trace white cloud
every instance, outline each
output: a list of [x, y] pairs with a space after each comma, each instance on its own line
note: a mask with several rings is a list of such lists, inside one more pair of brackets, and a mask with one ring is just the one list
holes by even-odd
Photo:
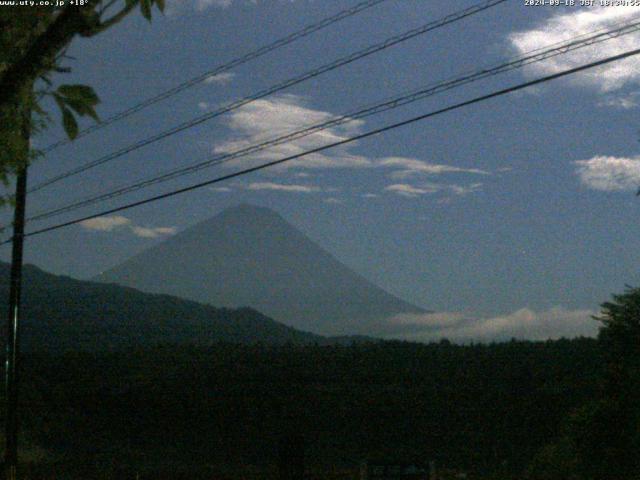
[[209, 109], [209, 104], [206, 102], [199, 102], [198, 104], [198, 108], [201, 110], [205, 111]]
[[165, 227], [147, 228], [134, 225], [129, 218], [122, 216], [104, 216], [80, 222], [81, 227], [90, 230], [106, 232], [110, 232], [125, 227], [135, 235], [144, 238], [156, 238], [165, 235], [173, 235], [176, 231], [176, 227]]
[[[228, 116], [227, 125], [233, 133], [231, 138], [214, 146], [215, 154], [229, 154], [315, 125], [322, 124], [340, 118], [329, 112], [308, 107], [301, 97], [293, 95], [281, 95], [266, 99], [258, 100], [235, 110]], [[355, 142], [302, 157], [277, 166], [280, 170], [296, 168], [306, 170], [292, 172], [293, 177], [306, 178], [310, 169], [334, 168], [387, 169], [392, 178], [403, 179], [407, 177], [430, 176], [455, 173], [460, 174], [491, 175], [486, 171], [475, 168], [465, 168], [449, 165], [430, 163], [419, 159], [393, 156], [375, 159], [353, 153]], [[346, 118], [343, 123], [249, 155], [226, 162], [226, 166], [249, 167], [296, 155], [345, 140], [363, 131], [364, 121]], [[385, 189], [406, 196], [416, 196], [429, 193], [444, 192], [459, 196], [478, 190], [481, 184], [467, 186], [429, 183], [414, 186], [399, 182]], [[250, 188], [307, 192], [320, 190], [303, 186], [286, 186], [281, 184], [261, 183]], [[322, 188], [327, 193], [329, 188]]]
[[[199, 5], [201, 3], [205, 5], [205, 9], [208, 6], [212, 6], [220, 8], [227, 8], [231, 6], [234, 2], [238, 3], [243, 4], [257, 5], [259, 0], [246, 0], [242, 1], [236, 0], [197, 0]], [[296, 0], [279, 0], [284, 2], [288, 2], [292, 3]]]
[[172, 16], [178, 15], [190, 9], [194, 9], [199, 12], [202, 12], [210, 8], [228, 8], [233, 2], [233, 0], [173, 0], [169, 2], [168, 1], [165, 9], [165, 14]]
[[270, 182], [255, 182], [249, 184], [245, 189], [252, 190], [266, 190], [281, 191], [295, 193], [312, 193], [322, 191], [319, 187], [307, 185], [291, 184], [285, 184]]
[[361, 195], [364, 198], [378, 198], [379, 196], [378, 194], [370, 193], [365, 193]]
[[449, 193], [460, 196], [466, 195], [480, 190], [483, 184], [481, 183], [476, 183], [468, 185], [442, 184], [427, 182], [416, 186], [405, 184], [396, 184], [388, 185], [384, 190], [392, 192], [402, 196], [414, 198], [423, 195], [441, 192]]
[[417, 197], [417, 196], [436, 192], [433, 190], [420, 188], [416, 187], [406, 184], [393, 184], [386, 187], [385, 186], [385, 190], [395, 193], [399, 195], [410, 197]]
[[335, 197], [328, 197], [323, 200], [324, 203], [331, 204], [342, 204], [343, 202], [342, 200]]
[[225, 193], [231, 192], [232, 190], [231, 188], [227, 187], [210, 187], [210, 190], [214, 192]]
[[596, 336], [599, 324], [591, 317], [596, 313], [589, 310], [571, 310], [558, 306], [542, 311], [537, 311], [527, 308], [523, 308], [509, 314], [488, 318], [473, 318], [460, 312], [440, 313], [421, 315], [400, 315], [391, 320], [389, 337], [420, 341], [433, 341], [445, 338], [459, 342], [505, 340], [512, 338], [534, 340], [557, 339], [563, 337]]
[[631, 92], [631, 93], [620, 95], [615, 96], [611, 95], [607, 96], [598, 102], [598, 106], [605, 107], [609, 107], [626, 110], [632, 109], [637, 107], [640, 105], [639, 102], [640, 92]]
[[[598, 5], [590, 8], [575, 9], [567, 13], [553, 15], [544, 22], [533, 29], [513, 33], [508, 36], [510, 44], [517, 54], [522, 54], [538, 48], [544, 47], [601, 29], [608, 29], [621, 22], [627, 22], [640, 12], [640, 7], [632, 6], [602, 7]], [[543, 61], [527, 66], [526, 71], [533, 75], [546, 75], [555, 73], [600, 59], [635, 49], [640, 42], [640, 33], [633, 33]], [[612, 91], [620, 88], [627, 84], [636, 84], [640, 82], [640, 57], [629, 58], [571, 76], [578, 84], [596, 88], [602, 92]]]
[[[203, 4], [203, 9], [212, 6], [219, 8], [227, 8], [231, 6], [234, 2], [234, 0], [197, 0], [197, 5]], [[255, 5], [258, 5], [258, 0], [244, 0], [244, 2], [237, 2], [240, 3]], [[293, 2], [295, 0], [288, 0], [289, 2]], [[236, 2], [239, 0], [235, 0]]]
[[429, 175], [437, 175], [447, 173], [468, 173], [485, 175], [489, 175], [488, 172], [478, 169], [470, 169], [440, 164], [433, 164], [417, 159], [401, 157], [387, 157], [378, 161], [378, 165], [385, 167], [399, 168], [390, 174], [394, 178], [404, 178], [420, 174]]
[[474, 183], [469, 185], [445, 185], [443, 189], [447, 190], [456, 195], [463, 196], [481, 190], [483, 183]]
[[[235, 137], [216, 146], [213, 151], [218, 154], [230, 153], [276, 137], [314, 125], [332, 120], [336, 118], [332, 113], [306, 107], [300, 97], [293, 95], [282, 95], [269, 99], [257, 100], [236, 110], [229, 116], [228, 125], [233, 131]], [[307, 136], [257, 152], [253, 155], [229, 162], [228, 165], [248, 164], [253, 165], [294, 155], [343, 140], [360, 132], [364, 122], [357, 120], [348, 120], [344, 124], [313, 133]], [[300, 167], [305, 168], [351, 168], [372, 166], [372, 162], [368, 158], [350, 153], [353, 143], [348, 146], [333, 148], [329, 151], [307, 155], [302, 158], [285, 163], [280, 168]]]
[[235, 78], [236, 74], [231, 72], [226, 72], [218, 74], [212, 75], [206, 78], [205, 83], [210, 84], [225, 85], [229, 83]]
[[176, 233], [177, 229], [174, 227], [161, 227], [151, 228], [136, 226], [131, 226], [131, 229], [134, 234], [135, 235], [142, 238], [156, 238], [167, 235], [172, 235]]
[[233, 0], [196, 0], [196, 10], [202, 11], [210, 7], [225, 8], [231, 6]]
[[126, 226], [131, 223], [130, 219], [123, 216], [105, 216], [91, 219], [80, 222], [81, 227], [89, 230], [102, 231], [111, 231], [120, 227]]
[[621, 191], [638, 189], [640, 186], [640, 157], [629, 158], [623, 157], [597, 156], [587, 160], [576, 161], [577, 169], [577, 173], [582, 183], [590, 188], [603, 191]]

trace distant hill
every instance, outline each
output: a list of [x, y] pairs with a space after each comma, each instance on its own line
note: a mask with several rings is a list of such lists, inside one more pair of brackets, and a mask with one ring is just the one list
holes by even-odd
[[[23, 274], [23, 321], [21, 331], [21, 342], [25, 350], [85, 350], [89, 351], [118, 349], [167, 343], [206, 345], [216, 342], [281, 344], [288, 343], [334, 343], [328, 339], [283, 325], [250, 308], [232, 309], [218, 308], [166, 295], [150, 294], [117, 285], [76, 280], [68, 277], [49, 274], [34, 266], [26, 265]], [[9, 265], [0, 261], [0, 312], [6, 312], [9, 280]]]
[[356, 334], [379, 335], [389, 331], [388, 319], [400, 313], [424, 313], [423, 309], [399, 299], [370, 282], [344, 265], [271, 210], [249, 205], [241, 205], [226, 210], [210, 219], [196, 225], [153, 247], [146, 250], [114, 268], [96, 277], [97, 281], [118, 283], [149, 292], [170, 294], [217, 306], [237, 307], [250, 306], [281, 322], [296, 328], [325, 335], [345, 335]]

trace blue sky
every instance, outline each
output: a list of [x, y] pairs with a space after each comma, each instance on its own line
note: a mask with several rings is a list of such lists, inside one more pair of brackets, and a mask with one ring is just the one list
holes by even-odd
[[[396, 295], [439, 314], [400, 321], [421, 322], [430, 327], [418, 340], [445, 335], [455, 339], [521, 337], [536, 338], [594, 334], [598, 325], [588, 317], [613, 293], [640, 283], [640, 229], [635, 191], [640, 183], [640, 59], [633, 58], [606, 68], [472, 106], [238, 180], [29, 239], [25, 260], [53, 272], [86, 279], [167, 237], [237, 203], [246, 202], [273, 208], [344, 263]], [[520, 0], [512, 1], [318, 77], [32, 195], [28, 207], [32, 214], [255, 142], [466, 71], [504, 61], [520, 53], [639, 16], [638, 7], [528, 7]], [[70, 50], [73, 72], [58, 81], [91, 84], [103, 100], [98, 110], [102, 118], [353, 4], [352, 0], [186, 0], [170, 3], [166, 16], [156, 15], [150, 25], [137, 14], [96, 39], [76, 41]], [[213, 79], [50, 154], [30, 169], [31, 184], [256, 91], [384, 39], [473, 4], [468, 1], [390, 0], [346, 20]], [[470, 85], [384, 114], [348, 124], [237, 162], [216, 167], [102, 204], [107, 208], [339, 139], [520, 82], [633, 48], [640, 36], [635, 34], [570, 55]], [[92, 207], [29, 226], [33, 229], [94, 212]], [[55, 125], [35, 141], [44, 146], [63, 135]]]

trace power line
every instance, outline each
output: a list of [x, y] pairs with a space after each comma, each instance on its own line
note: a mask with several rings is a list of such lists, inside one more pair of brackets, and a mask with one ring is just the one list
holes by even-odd
[[332, 62], [277, 84], [213, 111], [200, 116], [171, 128], [153, 136], [141, 140], [86, 164], [44, 181], [30, 189], [30, 194], [47, 186], [118, 158], [126, 154], [209, 120], [259, 99], [275, 93], [375, 53], [420, 35], [481, 12], [506, 1], [507, 0], [489, 0], [462, 10], [399, 35], [391, 37], [382, 42], [353, 53]]
[[279, 83], [213, 111], [180, 124], [162, 132], [129, 145], [95, 160], [44, 181], [31, 188], [28, 193], [33, 193], [47, 186], [113, 160], [134, 151], [226, 113], [239, 108], [252, 102], [346, 65], [436, 29], [440, 28], [491, 8], [508, 0], [488, 0], [448, 15], [438, 20], [430, 22], [422, 26], [389, 38], [384, 41], [353, 53], [300, 75]]
[[193, 173], [202, 169], [228, 162], [271, 147], [307, 136], [319, 131], [334, 127], [356, 119], [360, 119], [418, 101], [436, 94], [535, 63], [582, 48], [638, 31], [640, 27], [640, 19], [630, 22], [611, 30], [601, 29], [580, 35], [568, 40], [530, 51], [511, 61], [491, 67], [480, 69], [464, 75], [433, 84], [419, 90], [397, 96], [321, 123], [310, 126], [231, 152], [215, 156], [209, 159], [190, 165], [171, 170], [160, 175], [150, 178], [101, 194], [88, 197], [60, 207], [33, 215], [27, 221], [41, 220], [133, 192], [146, 187]]
[[[268, 44], [206, 72], [199, 75], [157, 95], [146, 99], [91, 126], [80, 131], [76, 137], [76, 139], [87, 135], [132, 115], [137, 112], [201, 83], [213, 76], [218, 75], [257, 58], [277, 49], [285, 46], [347, 18], [355, 15], [387, 0], [367, 0], [359, 3], [354, 6], [341, 11], [334, 15], [323, 19], [316, 23], [307, 26], [302, 29]], [[61, 146], [68, 144], [72, 140], [64, 139], [51, 144], [44, 148], [42, 152], [47, 153]]]
[[[29, 237], [53, 231], [99, 217], [119, 212], [161, 200], [261, 170], [309, 155], [376, 135], [471, 105], [563, 77], [640, 54], [640, 49], [635, 49], [618, 55], [608, 57], [604, 59], [577, 67], [569, 69], [487, 94], [402, 121], [363, 133], [334, 143], [319, 147], [291, 156], [269, 162], [182, 188], [110, 209], [55, 225], [30, 232], [23, 236]], [[1, 245], [9, 243], [12, 239], [8, 239], [0, 244]]]

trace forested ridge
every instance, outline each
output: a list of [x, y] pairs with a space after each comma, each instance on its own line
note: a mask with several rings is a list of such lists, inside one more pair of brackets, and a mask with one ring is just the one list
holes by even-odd
[[[23, 274], [23, 300], [21, 338], [23, 350], [57, 352], [84, 350], [88, 351], [119, 350], [164, 343], [208, 344], [223, 341], [237, 343], [250, 343], [258, 341], [273, 343], [322, 341], [323, 337], [300, 331], [278, 322], [249, 307], [236, 309], [220, 308], [168, 295], [151, 294], [114, 284], [106, 284], [80, 280], [48, 273], [32, 265], [26, 265]], [[0, 311], [6, 311], [9, 283], [9, 265], [0, 261]]]

